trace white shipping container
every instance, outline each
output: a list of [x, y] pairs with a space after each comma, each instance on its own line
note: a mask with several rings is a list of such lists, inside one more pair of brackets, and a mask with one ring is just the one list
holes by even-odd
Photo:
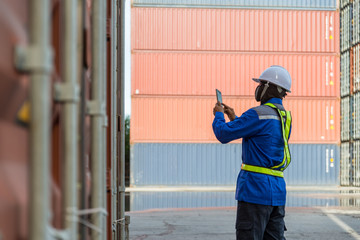
[[[356, 92], [360, 91], [360, 44], [353, 48], [353, 65], [354, 63], [353, 70], [353, 74], [354, 72], [353, 79], [353, 91]], [[349, 69], [349, 73], [351, 70], [352, 69]]]
[[360, 104], [360, 93], [356, 93], [354, 96], [353, 111], [353, 123], [354, 139], [360, 139]]
[[360, 141], [355, 141], [354, 144], [354, 149], [353, 153], [354, 157], [353, 168], [353, 185], [356, 186], [360, 186]]
[[349, 186], [350, 184], [350, 166], [351, 168], [350, 161], [350, 146], [349, 142], [345, 142], [347, 143], [342, 143], [340, 149], [340, 184], [343, 186]]
[[353, 3], [353, 45], [357, 44], [360, 40], [360, 0], [354, 0]]
[[341, 55], [341, 67], [340, 86], [340, 93], [341, 97], [348, 96], [350, 93], [350, 53], [351, 52], [347, 51], [342, 54]]
[[340, 51], [343, 52], [347, 50], [351, 47], [352, 41], [352, 5], [348, 5], [342, 10], [340, 15], [341, 19], [341, 23], [340, 40]]
[[343, 8], [348, 4], [350, 3], [350, 0], [341, 0], [340, 7]]
[[341, 141], [349, 141], [350, 139], [350, 125], [351, 113], [350, 108], [351, 110], [350, 103], [350, 97], [346, 97], [341, 100]]

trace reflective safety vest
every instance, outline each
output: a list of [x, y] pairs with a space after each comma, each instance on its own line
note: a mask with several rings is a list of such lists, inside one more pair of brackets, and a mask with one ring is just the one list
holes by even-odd
[[288, 141], [289, 137], [291, 124], [292, 120], [290, 111], [283, 111], [276, 107], [273, 103], [267, 103], [263, 105], [266, 105], [276, 110], [280, 118], [281, 125], [282, 129], [282, 133], [284, 142], [284, 157], [282, 162], [278, 165], [269, 168], [245, 164], [242, 164], [241, 169], [246, 171], [264, 174], [270, 175], [278, 177], [283, 177], [283, 171], [287, 168], [291, 161], [291, 157], [290, 150], [288, 145]]

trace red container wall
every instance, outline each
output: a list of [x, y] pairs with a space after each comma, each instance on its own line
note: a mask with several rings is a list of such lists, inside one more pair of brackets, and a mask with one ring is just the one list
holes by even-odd
[[[215, 103], [215, 97], [132, 97], [131, 142], [175, 142], [179, 143], [184, 142], [199, 142], [206, 143], [217, 142], [212, 130], [213, 115], [212, 110]], [[329, 100], [309, 99], [294, 99], [289, 98], [284, 101], [284, 107], [292, 112], [293, 120], [293, 125], [290, 143], [338, 143], [340, 138], [340, 132], [339, 115], [340, 108], [339, 100], [333, 99]], [[228, 98], [224, 97], [224, 102], [233, 107], [238, 116], [243, 112], [252, 107], [258, 105], [253, 98]]]
[[205, 9], [183, 8], [132, 8], [132, 49], [137, 50], [169, 50], [186, 50], [197, 51], [201, 50], [220, 51], [259, 51], [292, 52], [339, 52], [339, 11], [307, 11], [273, 10], [227, 9]]
[[137, 52], [132, 54], [132, 94], [149, 95], [214, 95], [215, 88], [221, 89], [223, 95], [248, 96], [253, 96], [256, 83], [250, 79], [254, 77], [259, 77], [263, 70], [272, 65], [282, 65], [290, 72], [293, 82], [291, 96], [300, 96], [339, 97], [340, 91], [340, 62], [339, 57], [333, 54], [327, 55], [320, 54], [316, 55], [300, 54], [273, 54], [269, 53], [265, 54], [253, 53], [240, 54], [236, 53], [208, 53], [150, 52]]

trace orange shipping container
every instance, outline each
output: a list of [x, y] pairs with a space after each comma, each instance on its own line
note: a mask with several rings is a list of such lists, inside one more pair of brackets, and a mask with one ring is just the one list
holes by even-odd
[[[212, 110], [216, 101], [214, 96], [212, 97], [132, 97], [131, 142], [167, 142], [184, 143], [188, 142], [201, 143], [208, 143], [217, 142], [212, 130], [213, 115]], [[338, 144], [340, 139], [340, 129], [339, 118], [340, 104], [339, 100], [333, 99], [313, 99], [289, 98], [283, 101], [286, 109], [292, 111], [293, 121], [293, 128], [290, 143], [333, 143]], [[228, 97], [224, 96], [224, 102], [233, 107], [238, 115], [250, 108], [258, 105], [253, 98]]]
[[271, 54], [247, 53], [243, 54], [235, 53], [201, 53], [157, 52], [138, 52], [132, 54], [132, 94], [153, 95], [213, 95], [216, 88], [220, 89], [224, 95], [232, 95], [253, 96], [256, 83], [250, 79], [254, 77], [259, 77], [263, 70], [272, 65], [281, 65], [288, 69], [292, 77], [293, 83], [291, 96], [302, 96], [339, 97], [340, 93], [340, 65], [339, 57], [333, 54], [327, 55], [320, 54], [316, 55], [302, 54]]
[[217, 51], [251, 51], [294, 52], [339, 52], [339, 11], [306, 11], [284, 10], [224, 9], [165, 8], [132, 8], [132, 49], [137, 50], [187, 50], [196, 51], [200, 50]]

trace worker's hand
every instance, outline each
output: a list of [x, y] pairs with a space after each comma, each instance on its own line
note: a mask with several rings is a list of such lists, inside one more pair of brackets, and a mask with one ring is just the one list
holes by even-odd
[[224, 109], [223, 108], [219, 102], [218, 101], [215, 105], [215, 106], [213, 110], [213, 113], [215, 116], [216, 112], [220, 112], [224, 113]]
[[227, 114], [227, 115], [231, 122], [232, 121], [236, 118], [236, 116], [234, 110], [234, 109], [223, 103], [222, 104], [224, 107], [224, 113]]

